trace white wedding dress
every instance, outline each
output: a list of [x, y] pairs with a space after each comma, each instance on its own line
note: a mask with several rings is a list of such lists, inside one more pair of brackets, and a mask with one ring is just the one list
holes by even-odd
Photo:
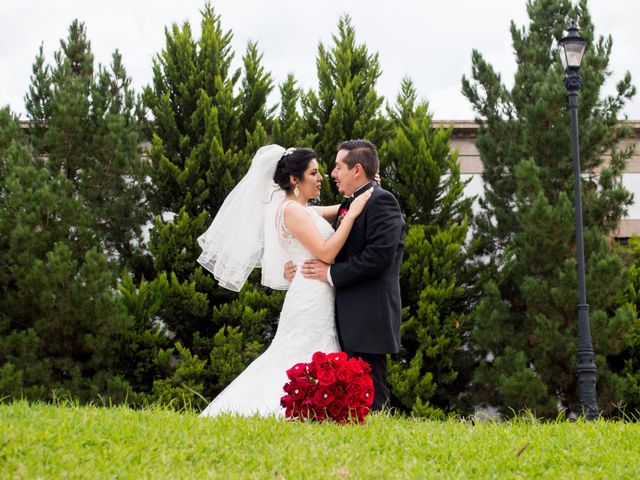
[[[304, 278], [301, 274], [296, 274], [285, 297], [276, 333], [271, 344], [264, 353], [255, 360], [207, 406], [200, 416], [204, 417], [227, 413], [243, 415], [266, 415], [284, 416], [284, 410], [280, 405], [280, 398], [284, 395], [283, 386], [288, 380], [285, 372], [298, 362], [310, 362], [313, 354], [317, 351], [328, 353], [340, 350], [334, 318], [334, 290], [329, 284], [316, 280]], [[314, 257], [305, 247], [286, 230], [283, 219], [284, 211], [289, 201], [285, 201], [280, 207], [276, 216], [276, 226], [281, 244], [291, 260], [299, 266], [306, 260]], [[327, 240], [334, 232], [333, 228], [310, 206], [306, 210], [320, 233]]]

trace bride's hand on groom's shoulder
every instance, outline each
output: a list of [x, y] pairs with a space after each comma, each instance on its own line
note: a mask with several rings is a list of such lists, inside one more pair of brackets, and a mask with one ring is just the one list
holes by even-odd
[[366, 204], [370, 198], [373, 191], [373, 186], [355, 198], [351, 204], [347, 213], [347, 215], [353, 217], [354, 219], [362, 213]]
[[296, 265], [292, 261], [288, 261], [284, 266], [284, 271], [283, 275], [286, 280], [290, 282], [292, 281], [295, 276], [297, 269]]

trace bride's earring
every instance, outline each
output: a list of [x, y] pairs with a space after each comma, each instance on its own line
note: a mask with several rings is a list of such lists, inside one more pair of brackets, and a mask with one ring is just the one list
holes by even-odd
[[296, 197], [299, 197], [300, 193], [297, 183], [296, 185], [293, 192]]

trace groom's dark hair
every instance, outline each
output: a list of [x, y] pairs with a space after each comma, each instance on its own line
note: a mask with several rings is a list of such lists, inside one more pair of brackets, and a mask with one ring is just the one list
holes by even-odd
[[379, 170], [379, 160], [376, 147], [372, 142], [364, 139], [355, 139], [342, 142], [338, 147], [338, 151], [347, 149], [348, 153], [343, 160], [349, 169], [352, 169], [358, 162], [362, 167], [368, 179], [373, 179]]

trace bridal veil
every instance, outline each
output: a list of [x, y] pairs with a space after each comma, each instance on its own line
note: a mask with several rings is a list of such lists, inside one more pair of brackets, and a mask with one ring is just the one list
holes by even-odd
[[289, 259], [279, 243], [275, 219], [278, 208], [286, 193], [274, 183], [273, 178], [277, 165], [286, 149], [278, 145], [268, 145], [259, 149], [253, 158], [248, 172], [226, 198], [206, 232], [197, 239], [202, 251], [197, 261], [205, 268], [211, 272], [222, 287], [235, 291], [240, 291], [254, 267], [262, 267], [262, 284], [271, 288], [283, 290], [288, 289], [289, 282], [283, 276], [284, 265]]

